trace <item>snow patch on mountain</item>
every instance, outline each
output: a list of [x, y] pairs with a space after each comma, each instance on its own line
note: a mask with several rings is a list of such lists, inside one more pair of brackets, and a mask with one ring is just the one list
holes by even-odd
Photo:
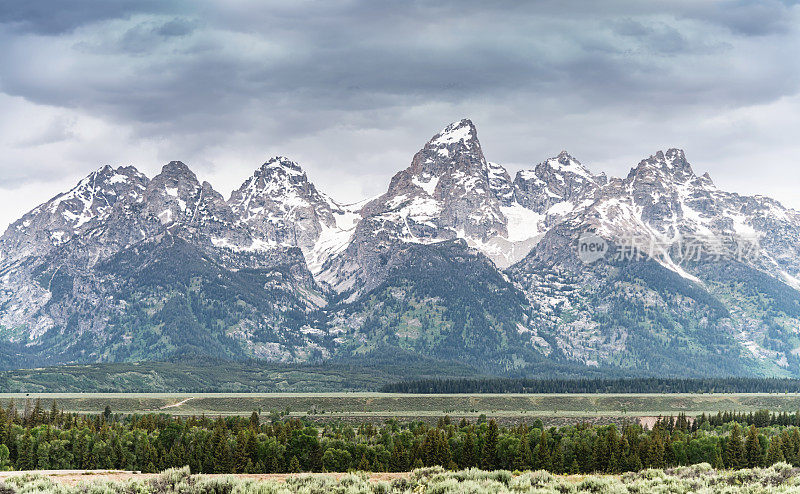
[[427, 176], [425, 181], [418, 177], [413, 177], [412, 180], [413, 183], [424, 190], [428, 196], [433, 196], [440, 177]]

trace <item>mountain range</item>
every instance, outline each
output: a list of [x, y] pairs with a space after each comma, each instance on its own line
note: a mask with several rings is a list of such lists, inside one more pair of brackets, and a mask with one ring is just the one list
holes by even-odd
[[713, 375], [800, 376], [800, 214], [765, 196], [744, 196], [719, 189], [708, 174], [697, 176], [681, 150], [660, 151], [636, 164], [625, 178], [595, 174], [565, 151], [513, 176], [501, 165], [485, 159], [473, 122], [465, 119], [448, 125], [413, 156], [410, 166], [393, 176], [384, 195], [359, 203], [341, 204], [316, 188], [300, 165], [284, 157], [271, 158], [226, 199], [180, 161], [170, 162], [152, 179], [132, 167], [102, 167], [11, 224], [0, 239], [0, 369], [76, 363], [131, 362], [201, 356], [233, 360], [256, 359], [287, 363], [319, 363], [403, 355], [471, 366], [485, 373], [518, 376], [613, 374], [696, 376]]

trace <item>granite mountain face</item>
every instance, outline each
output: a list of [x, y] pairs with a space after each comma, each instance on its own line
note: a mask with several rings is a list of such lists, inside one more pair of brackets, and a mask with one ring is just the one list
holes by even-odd
[[[75, 362], [137, 361], [200, 355], [233, 359], [257, 358], [288, 362], [372, 358], [394, 351], [469, 364], [486, 373], [530, 376], [543, 372], [577, 375], [587, 370], [650, 375], [800, 375], [800, 214], [768, 198], [743, 196], [718, 189], [708, 175], [697, 176], [681, 150], [671, 149], [643, 160], [621, 179], [593, 173], [565, 151], [511, 177], [503, 166], [486, 160], [473, 122], [461, 120], [437, 133], [390, 182], [387, 193], [369, 201], [346, 206], [318, 190], [298, 164], [280, 156], [263, 163], [227, 200], [181, 162], [170, 162], [152, 180], [132, 167], [103, 167], [10, 225], [0, 242], [0, 368]], [[589, 260], [582, 254], [587, 238], [606, 250]]]

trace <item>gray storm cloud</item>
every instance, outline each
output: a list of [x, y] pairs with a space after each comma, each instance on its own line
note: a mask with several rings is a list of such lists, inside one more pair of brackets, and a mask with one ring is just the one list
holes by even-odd
[[[448, 122], [469, 116], [477, 123], [488, 158], [516, 168], [529, 166], [565, 147], [595, 169], [623, 175], [640, 158], [664, 147], [682, 146], [700, 171], [709, 170], [718, 182], [741, 192], [772, 195], [791, 204], [795, 195], [785, 185], [800, 178], [797, 171], [800, 75], [800, 5], [788, 1], [636, 2], [445, 2], [191, 2], [15, 1], [0, 8], [0, 144], [1, 227], [100, 164], [132, 163], [151, 172], [170, 159], [183, 159], [225, 194], [270, 154], [287, 154], [304, 164], [319, 186], [343, 201], [377, 193], [425, 140]], [[759, 163], [759, 177], [752, 179], [752, 163]]]

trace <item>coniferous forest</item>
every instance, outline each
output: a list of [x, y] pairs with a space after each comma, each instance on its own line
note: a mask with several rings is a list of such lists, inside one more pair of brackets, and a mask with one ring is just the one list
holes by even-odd
[[471, 393], [644, 393], [652, 394], [677, 393], [800, 393], [800, 379], [730, 377], [722, 378], [664, 378], [648, 377], [644, 378], [553, 379], [507, 378], [447, 378], [408, 380], [384, 385], [380, 391], [392, 393], [436, 394]]
[[762, 467], [781, 462], [800, 466], [800, 414], [760, 412], [745, 414], [727, 412], [714, 415], [663, 417], [649, 430], [637, 424], [544, 427], [541, 421], [505, 427], [491, 420], [453, 422], [446, 416], [439, 419], [436, 427], [422, 422], [349, 425], [345, 423], [318, 424], [273, 412], [262, 416], [213, 418], [203, 417], [176, 418], [166, 414], [120, 415], [107, 408], [103, 414], [85, 415], [66, 413], [54, 406], [47, 408], [39, 402], [27, 402], [21, 411], [13, 401], [0, 408], [0, 469], [29, 470], [68, 469], [114, 469], [155, 472], [174, 467], [188, 466], [192, 473], [252, 473], [369, 471], [380, 472], [402, 472], [424, 467], [440, 466], [451, 471], [475, 467], [487, 470], [546, 470], [553, 473], [614, 473], [706, 463], [716, 468], [732, 469]]

